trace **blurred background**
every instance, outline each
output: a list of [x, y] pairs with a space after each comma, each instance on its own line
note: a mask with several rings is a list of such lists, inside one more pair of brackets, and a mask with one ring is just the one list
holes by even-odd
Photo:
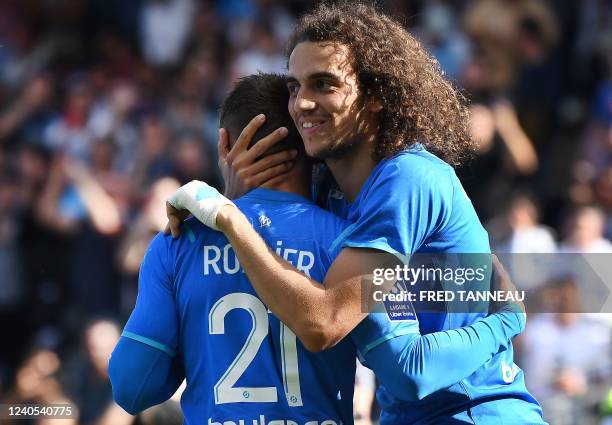
[[[109, 356], [135, 301], [139, 264], [150, 240], [165, 224], [164, 199], [181, 184], [197, 178], [221, 188], [216, 162], [217, 107], [236, 78], [259, 71], [285, 71], [284, 46], [297, 15], [313, 6], [314, 1], [239, 0], [1, 0], [0, 5], [0, 327], [4, 336], [0, 349], [0, 403], [72, 401], [79, 409], [79, 424], [165, 424], [182, 423], [176, 400], [133, 418], [112, 403], [106, 368]], [[472, 132], [479, 146], [476, 160], [457, 171], [489, 233], [494, 250], [513, 253], [612, 253], [612, 2], [608, 0], [480, 0], [468, 1], [379, 1], [431, 50], [450, 79], [463, 88], [472, 103]], [[612, 414], [610, 324], [596, 315], [576, 314], [576, 277], [530, 283], [557, 294], [555, 313], [531, 315], [525, 334], [517, 342], [517, 363], [525, 369], [529, 388], [543, 404], [547, 421], [556, 425], [606, 423], [605, 414]], [[377, 416], [372, 403], [376, 380], [360, 369], [355, 402], [360, 425]]]

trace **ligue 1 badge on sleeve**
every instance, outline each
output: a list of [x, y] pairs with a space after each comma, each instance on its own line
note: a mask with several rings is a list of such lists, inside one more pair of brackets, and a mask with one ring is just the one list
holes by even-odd
[[390, 321], [396, 321], [417, 320], [416, 312], [412, 302], [414, 298], [414, 294], [407, 290], [405, 284], [401, 279], [396, 282], [388, 293], [383, 294], [381, 298], [386, 313]]

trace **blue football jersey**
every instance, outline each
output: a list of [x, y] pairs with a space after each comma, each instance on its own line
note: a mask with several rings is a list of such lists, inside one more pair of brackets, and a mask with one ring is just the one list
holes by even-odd
[[[187, 385], [181, 403], [187, 424], [229, 425], [328, 425], [351, 424], [356, 350], [351, 340], [347, 338], [331, 349], [318, 353], [307, 352], [293, 332], [269, 311], [254, 291], [240, 265], [230, 244], [224, 236], [191, 219], [184, 223], [180, 239], [175, 240], [160, 234], [154, 239], [143, 261], [136, 307], [125, 328], [124, 335], [157, 347], [171, 355], [180, 355], [185, 366]], [[317, 281], [322, 281], [335, 255], [329, 249], [334, 239], [345, 227], [344, 221], [298, 195], [258, 188], [239, 199], [236, 203], [271, 248], [296, 267]], [[140, 306], [155, 306], [155, 311]]]
[[[323, 203], [328, 206], [338, 206], [338, 214], [346, 217], [351, 223], [334, 243], [334, 247], [372, 248], [395, 254], [446, 253], [466, 254], [475, 253], [490, 253], [488, 237], [478, 218], [470, 201], [451, 167], [434, 155], [419, 147], [415, 147], [380, 162], [372, 172], [352, 204], [340, 202], [336, 193]], [[492, 423], [500, 418], [511, 418], [512, 423], [543, 423], [540, 406], [525, 387], [523, 373], [513, 362], [512, 344], [502, 350], [473, 374], [454, 385], [415, 402], [400, 401], [382, 386], [378, 395], [382, 410], [381, 423], [391, 424], [424, 423], [444, 423], [445, 418], [451, 421], [462, 420], [468, 423]], [[444, 311], [428, 312], [417, 311], [421, 333], [425, 334], [469, 325], [487, 314], [484, 310], [457, 312]]]

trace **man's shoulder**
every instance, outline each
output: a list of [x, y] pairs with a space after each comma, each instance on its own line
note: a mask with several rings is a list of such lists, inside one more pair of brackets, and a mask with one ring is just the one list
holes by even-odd
[[176, 240], [170, 235], [160, 234], [168, 248], [177, 255], [180, 252], [186, 252], [192, 249], [199, 249], [199, 245], [195, 242], [206, 242], [206, 244], [225, 244], [227, 240], [223, 233], [212, 229], [202, 223], [196, 218], [192, 216], [183, 221], [180, 228], [181, 231], [179, 236]]
[[445, 189], [451, 195], [456, 178], [453, 168], [448, 164], [433, 154], [423, 149], [414, 148], [402, 151], [391, 157], [383, 160], [376, 168], [371, 180], [372, 188], [386, 187], [384, 193], [394, 193], [399, 194], [416, 192], [438, 194]]
[[417, 177], [430, 176], [443, 176], [447, 177], [453, 170], [451, 166], [435, 155], [424, 149], [425, 148], [414, 148], [404, 150], [385, 161], [388, 163], [382, 165], [388, 170], [395, 169], [403, 176]]
[[266, 208], [279, 214], [284, 214], [291, 218], [291, 222], [298, 224], [307, 217], [309, 217], [319, 223], [328, 223], [331, 225], [342, 227], [346, 226], [347, 222], [342, 218], [333, 213], [322, 208], [311, 200], [304, 198], [294, 198], [288, 201], [279, 194], [279, 199], [264, 199], [245, 196], [236, 201], [237, 207], [248, 217], [253, 221], [253, 214], [257, 215], [260, 211], [264, 211]]

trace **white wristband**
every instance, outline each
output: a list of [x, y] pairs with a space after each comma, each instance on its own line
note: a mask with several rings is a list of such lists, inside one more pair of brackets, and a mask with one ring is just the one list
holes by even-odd
[[216, 218], [219, 210], [222, 206], [227, 205], [235, 206], [231, 201], [219, 193], [216, 189], [201, 181], [194, 180], [181, 187], [167, 200], [170, 205], [179, 210], [186, 209], [195, 217], [205, 225], [215, 230], [219, 230], [216, 223]]

